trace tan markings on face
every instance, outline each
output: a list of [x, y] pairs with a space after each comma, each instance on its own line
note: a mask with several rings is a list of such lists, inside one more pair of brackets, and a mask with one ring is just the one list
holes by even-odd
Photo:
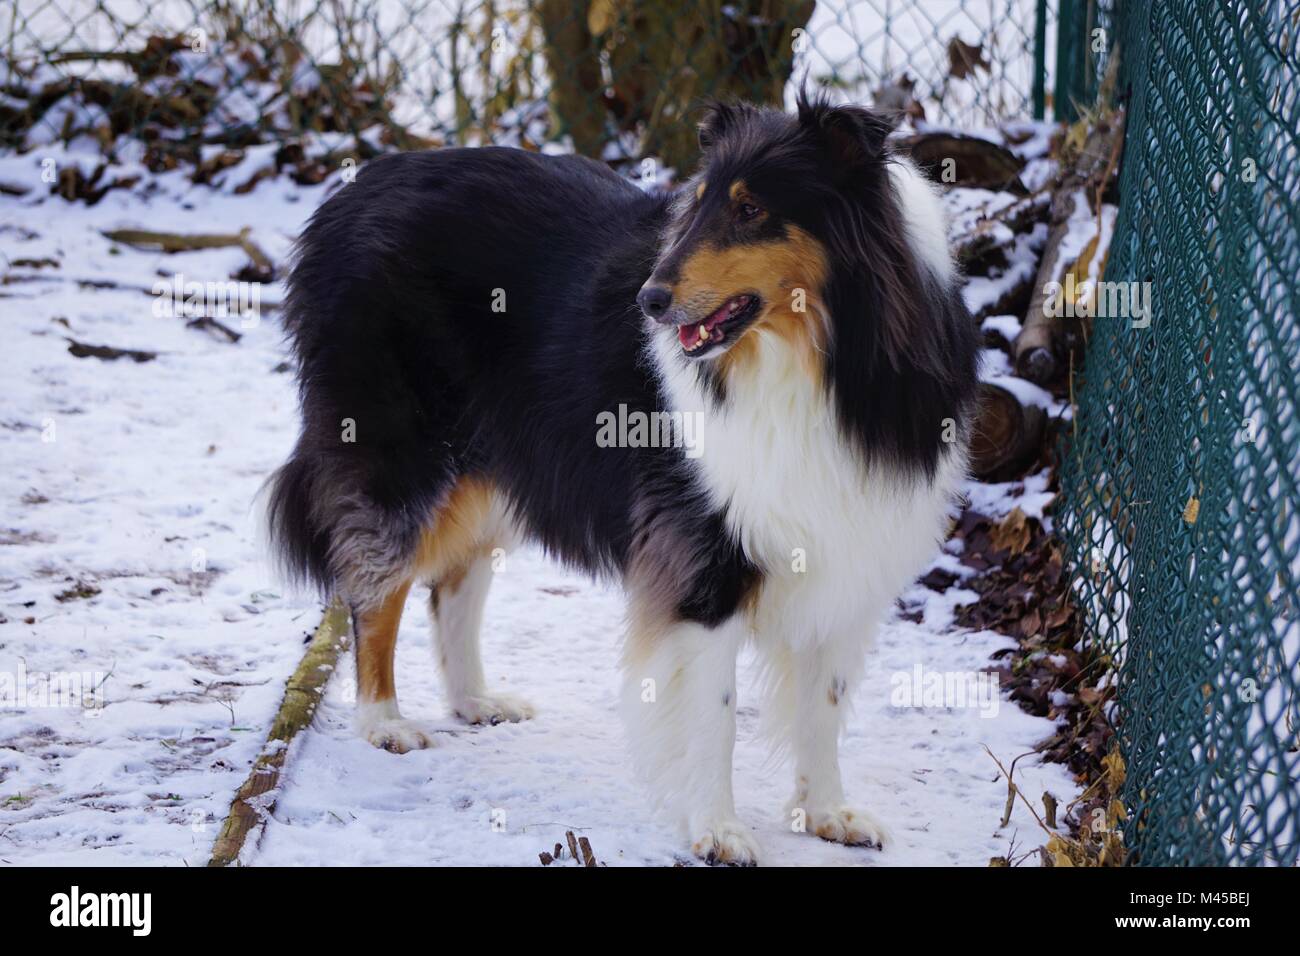
[[829, 271], [827, 251], [817, 239], [795, 225], [785, 226], [786, 238], [732, 246], [724, 249], [705, 244], [684, 261], [673, 294], [689, 314], [700, 319], [735, 295], [757, 292], [764, 304], [761, 315], [718, 361], [724, 376], [758, 347], [756, 330], [775, 335], [797, 350], [810, 375], [820, 373], [819, 353], [825, 349], [828, 330], [824, 320], [823, 292]]
[[454, 485], [443, 504], [436, 509], [431, 522], [422, 532], [414, 564], [416, 574], [423, 579], [457, 585], [469, 563], [489, 546], [486, 540], [494, 492], [492, 484], [482, 478], [464, 477]]
[[395, 645], [402, 612], [412, 582], [408, 579], [387, 595], [378, 606], [359, 614], [354, 622], [356, 635], [357, 679], [358, 700], [364, 704], [391, 699], [395, 696], [393, 661]]
[[697, 201], [701, 199], [706, 191], [707, 183], [703, 178], [698, 184], [695, 193]]
[[750, 204], [758, 209], [757, 213], [746, 220], [751, 223], [759, 223], [767, 219], [767, 214], [760, 203], [755, 200], [748, 190], [744, 180], [739, 179], [733, 182], [729, 190], [729, 196], [733, 205], [733, 209], [739, 210], [743, 205]]

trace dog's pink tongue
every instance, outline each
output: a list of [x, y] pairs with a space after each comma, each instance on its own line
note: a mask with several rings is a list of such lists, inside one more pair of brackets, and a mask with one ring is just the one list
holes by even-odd
[[731, 300], [725, 302], [707, 318], [703, 324], [711, 330], [731, 315], [730, 308]]
[[700, 324], [687, 325], [679, 326], [678, 331], [679, 342], [685, 348], [694, 348], [700, 339]]

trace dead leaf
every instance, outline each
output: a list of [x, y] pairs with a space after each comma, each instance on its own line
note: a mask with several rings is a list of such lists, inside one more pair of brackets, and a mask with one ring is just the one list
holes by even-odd
[[990, 69], [990, 62], [984, 57], [981, 45], [973, 45], [965, 43], [960, 37], [955, 36], [949, 41], [947, 49], [950, 63], [949, 70], [949, 75], [958, 79], [964, 79], [971, 75], [977, 67], [981, 67], [987, 73]]
[[616, 12], [613, 0], [592, 0], [587, 12], [587, 23], [588, 31], [595, 37], [601, 36], [613, 26], [616, 18]]
[[1105, 773], [1107, 787], [1113, 793], [1119, 793], [1125, 780], [1126, 772], [1125, 764], [1117, 746], [1103, 758], [1102, 763]]
[[1064, 604], [1049, 613], [1046, 621], [1046, 625], [1049, 630], [1054, 630], [1058, 629], [1064, 625], [1071, 619], [1073, 611], [1071, 605]]
[[1022, 635], [1026, 638], [1031, 638], [1038, 634], [1041, 629], [1041, 615], [1037, 609], [1033, 609], [1027, 614], [1022, 617], [1019, 622], [1019, 628]]
[[1030, 541], [1031, 535], [1027, 517], [1017, 505], [991, 532], [991, 540], [995, 550], [1006, 551], [1012, 557], [1022, 554]]

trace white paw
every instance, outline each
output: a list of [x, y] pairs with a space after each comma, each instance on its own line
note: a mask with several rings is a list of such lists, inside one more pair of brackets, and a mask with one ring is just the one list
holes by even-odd
[[434, 731], [417, 722], [398, 717], [381, 719], [365, 722], [360, 727], [360, 734], [374, 746], [392, 753], [402, 754], [412, 750], [427, 749], [437, 745]]
[[753, 866], [757, 864], [759, 848], [748, 827], [736, 819], [724, 819], [693, 828], [694, 837], [691, 842], [691, 851], [710, 865], [735, 866]]
[[881, 849], [892, 841], [888, 828], [872, 814], [862, 809], [847, 807], [833, 807], [824, 809], [811, 809], [807, 811], [807, 830], [825, 840], [853, 846], [869, 846]]
[[513, 696], [497, 694], [485, 694], [461, 699], [453, 704], [453, 711], [456, 717], [469, 724], [490, 724], [494, 725], [506, 722], [517, 722], [532, 718], [536, 712], [533, 706], [525, 700]]

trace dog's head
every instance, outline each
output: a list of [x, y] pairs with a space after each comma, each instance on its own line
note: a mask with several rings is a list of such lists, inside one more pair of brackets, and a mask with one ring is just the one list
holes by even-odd
[[763, 328], [816, 350], [823, 350], [830, 332], [826, 301], [831, 272], [852, 251], [861, 216], [869, 214], [873, 195], [887, 188], [884, 143], [891, 126], [881, 116], [859, 107], [833, 105], [800, 97], [797, 115], [746, 105], [711, 105], [700, 127], [702, 168], [678, 196], [660, 255], [637, 300], [650, 319], [675, 327], [680, 348], [691, 359], [717, 358], [735, 347], [749, 332]]

